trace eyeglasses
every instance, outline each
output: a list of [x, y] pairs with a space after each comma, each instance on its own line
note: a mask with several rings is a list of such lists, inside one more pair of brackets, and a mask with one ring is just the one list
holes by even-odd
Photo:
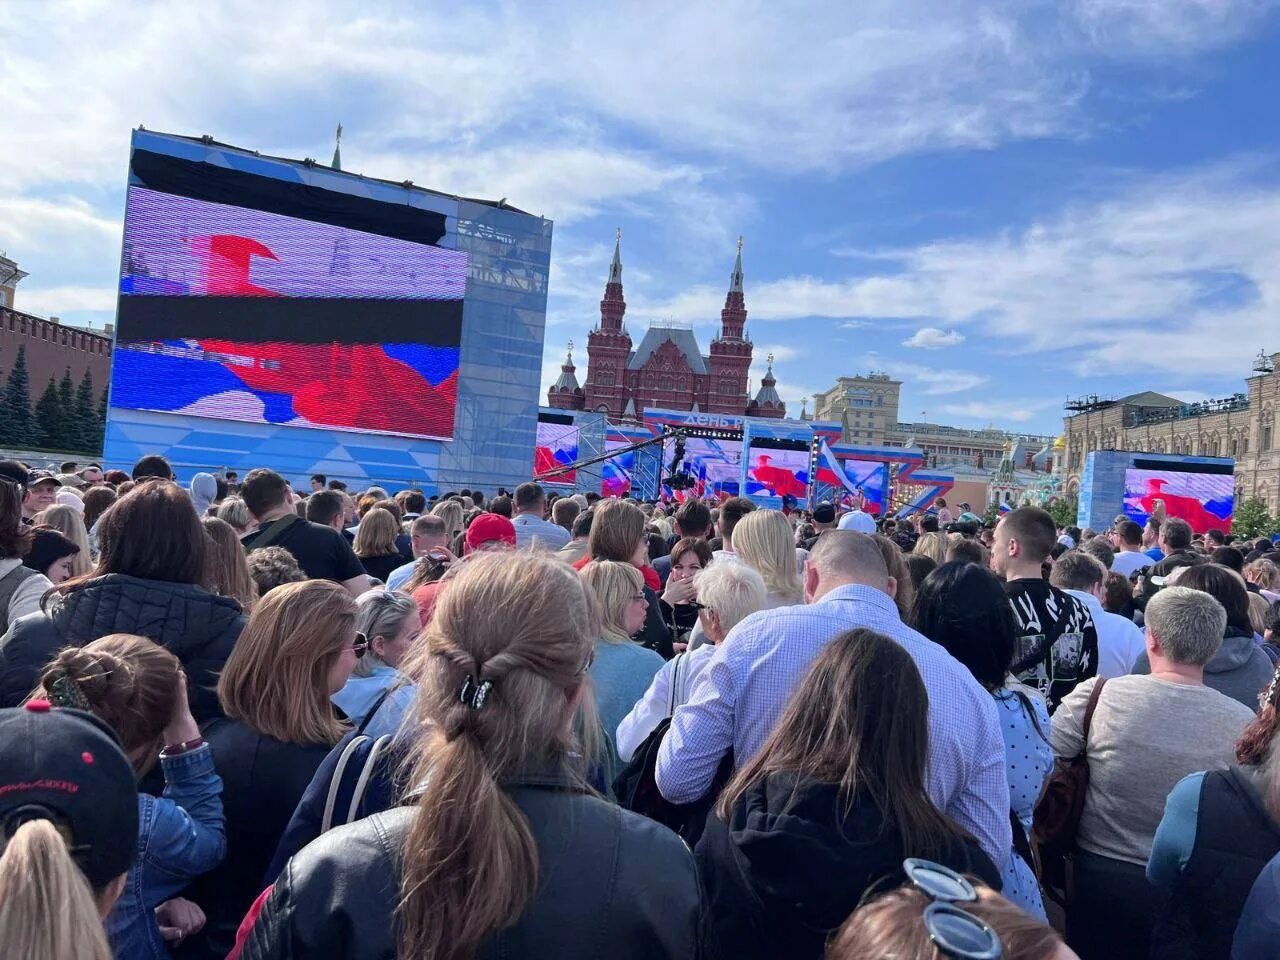
[[998, 960], [1002, 955], [1002, 944], [994, 929], [984, 921], [954, 904], [977, 902], [977, 893], [970, 881], [951, 869], [928, 860], [909, 858], [903, 861], [903, 869], [910, 883], [933, 901], [924, 911], [923, 920], [931, 941], [944, 955], [961, 960]]
[[351, 648], [357, 657], [362, 656], [369, 650], [369, 641], [366, 635], [361, 632], [356, 632]]
[[646, 597], [643, 593], [636, 595], [632, 596], [631, 599], [633, 602], [642, 601], [646, 601]]

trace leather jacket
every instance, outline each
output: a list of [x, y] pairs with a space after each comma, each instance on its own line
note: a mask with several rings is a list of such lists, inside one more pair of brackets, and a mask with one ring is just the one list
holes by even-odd
[[[660, 825], [572, 787], [566, 779], [553, 775], [523, 778], [505, 787], [529, 821], [539, 853], [540, 880], [537, 893], [520, 918], [481, 946], [477, 958], [553, 956], [560, 960], [653, 960], [703, 957], [703, 907], [692, 855], [675, 834]], [[393, 913], [399, 900], [398, 861], [416, 808], [400, 807], [327, 832], [294, 856], [276, 882], [246, 942], [240, 960], [395, 960], [397, 943]]]

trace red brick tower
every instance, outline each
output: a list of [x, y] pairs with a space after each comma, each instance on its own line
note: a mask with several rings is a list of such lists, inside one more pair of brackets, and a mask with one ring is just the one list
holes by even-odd
[[742, 415], [748, 405], [747, 386], [753, 347], [745, 332], [746, 312], [743, 292], [742, 239], [738, 240], [738, 251], [729, 291], [721, 314], [722, 326], [720, 334], [710, 346], [707, 412]]
[[619, 230], [604, 296], [600, 304], [601, 315], [600, 323], [588, 336], [588, 374], [585, 386], [585, 409], [606, 412], [614, 419], [621, 417], [627, 398], [627, 362], [632, 346], [632, 341], [623, 324], [626, 306], [623, 295], [620, 249], [621, 230]]

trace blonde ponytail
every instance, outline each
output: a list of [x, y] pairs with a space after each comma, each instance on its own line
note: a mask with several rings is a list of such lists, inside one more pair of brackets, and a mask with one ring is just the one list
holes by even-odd
[[30, 960], [112, 960], [112, 954], [105, 935], [98, 904], [86, 878], [72, 858], [62, 837], [52, 823], [46, 820], [32, 820], [21, 825], [7, 842], [0, 857], [0, 939], [5, 955]]

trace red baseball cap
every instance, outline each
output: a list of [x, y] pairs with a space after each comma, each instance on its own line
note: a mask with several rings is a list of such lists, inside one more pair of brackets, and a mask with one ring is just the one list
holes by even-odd
[[466, 552], [471, 552], [489, 543], [500, 542], [512, 548], [516, 547], [516, 533], [514, 525], [511, 520], [498, 514], [486, 513], [475, 518], [467, 528], [465, 538]]

